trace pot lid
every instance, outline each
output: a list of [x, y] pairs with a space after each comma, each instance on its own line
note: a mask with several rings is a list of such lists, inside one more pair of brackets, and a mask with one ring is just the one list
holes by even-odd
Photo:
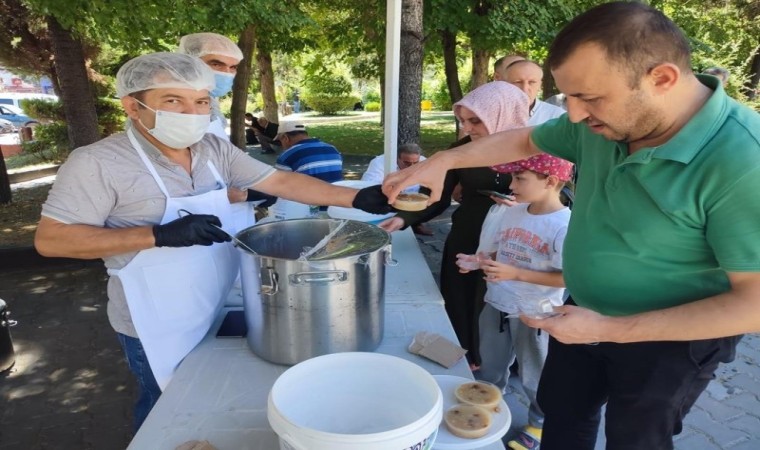
[[299, 260], [320, 261], [350, 257], [371, 253], [387, 246], [390, 242], [390, 235], [385, 231], [372, 224], [350, 220], [320, 219], [309, 218], [276, 221], [258, 224], [240, 232], [236, 237], [252, 248], [258, 256], [289, 260]]

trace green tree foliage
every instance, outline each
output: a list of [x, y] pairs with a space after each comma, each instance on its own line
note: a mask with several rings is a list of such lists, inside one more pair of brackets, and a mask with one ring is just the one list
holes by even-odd
[[325, 70], [317, 74], [309, 75], [306, 79], [304, 85], [305, 90], [304, 95], [304, 101], [313, 109], [325, 115], [331, 115], [343, 111], [350, 110], [355, 103], [359, 101], [358, 97], [350, 95], [352, 91], [351, 83], [344, 76]]
[[34, 15], [20, 0], [0, 0], [0, 15], [2, 19], [0, 29], [0, 65], [11, 68], [19, 74], [48, 75], [55, 79], [51, 60], [52, 54], [49, 39], [44, 21], [39, 17]]
[[386, 2], [382, 0], [357, 1], [353, 0], [331, 0], [329, 1], [312, 1], [305, 9], [319, 24], [319, 37], [314, 41], [315, 47], [320, 53], [339, 58], [350, 67], [354, 77], [362, 79], [382, 79], [385, 59]]
[[753, 84], [750, 79], [755, 71], [751, 64], [760, 51], [760, 2], [751, 0], [714, 0], [696, 1], [654, 0], [651, 4], [664, 12], [683, 29], [692, 42], [694, 69], [699, 72], [710, 66], [718, 66], [728, 69], [731, 73], [731, 77], [728, 92], [738, 98], [747, 93], [742, 87], [757, 88], [756, 80]]
[[[30, 99], [21, 101], [23, 109], [33, 117], [39, 118], [43, 123], [34, 128], [34, 140], [23, 144], [25, 153], [36, 155], [42, 161], [62, 162], [71, 150], [63, 106], [61, 101], [52, 102], [47, 100]], [[96, 109], [100, 134], [104, 136], [123, 130], [125, 119], [119, 101], [107, 98], [97, 98], [96, 103]]]

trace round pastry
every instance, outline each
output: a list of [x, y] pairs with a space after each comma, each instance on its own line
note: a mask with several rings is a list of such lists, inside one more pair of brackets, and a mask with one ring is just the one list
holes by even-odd
[[406, 211], [420, 211], [426, 208], [429, 197], [428, 195], [417, 193], [402, 193], [397, 196], [396, 200], [393, 204], [393, 207], [399, 210]]
[[499, 404], [502, 399], [502, 393], [498, 387], [489, 383], [478, 381], [474, 381], [459, 385], [455, 391], [455, 396], [459, 402], [482, 407], [490, 411], [499, 411]]
[[492, 422], [491, 413], [482, 407], [467, 404], [457, 404], [445, 412], [444, 419], [447, 429], [454, 435], [462, 438], [473, 439], [480, 438], [487, 434]]

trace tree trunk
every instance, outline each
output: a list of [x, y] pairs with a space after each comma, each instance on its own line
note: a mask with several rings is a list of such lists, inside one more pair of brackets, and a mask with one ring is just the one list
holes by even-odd
[[245, 117], [248, 94], [252, 73], [252, 61], [255, 44], [255, 25], [249, 24], [242, 32], [238, 41], [238, 45], [243, 54], [243, 59], [238, 65], [237, 72], [233, 82], [233, 92], [231, 108], [231, 142], [241, 149], [245, 150], [246, 146], [245, 126], [244, 117]]
[[473, 49], [472, 56], [472, 76], [470, 89], [472, 90], [488, 82], [488, 76], [490, 64], [490, 59], [492, 55], [489, 50], [479, 49]]
[[379, 83], [380, 85], [381, 107], [380, 114], [380, 126], [384, 131], [385, 119], [385, 106], [386, 102], [385, 89], [385, 72], [381, 71]]
[[50, 77], [54, 92], [57, 97], [62, 98], [61, 90], [58, 75], [54, 64], [51, 63], [51, 66], [48, 75]]
[[[442, 41], [444, 64], [445, 76], [450, 98], [452, 105], [462, 99], [463, 95], [460, 80], [458, 74], [458, 70], [456, 56], [456, 49], [457, 43], [455, 33], [448, 30], [439, 30]], [[460, 126], [459, 121], [455, 119], [455, 135], [458, 139], [460, 135]]]
[[751, 100], [756, 99], [760, 94], [757, 89], [760, 89], [760, 46], [755, 48], [754, 54], [752, 57], [749, 69], [749, 77], [745, 85], [745, 90], [747, 97]]
[[260, 45], [257, 45], [257, 61], [259, 73], [260, 86], [264, 104], [264, 115], [270, 122], [279, 123], [278, 109], [274, 81], [271, 53]]
[[399, 98], [398, 144], [413, 143], [420, 143], [421, 100], [423, 62], [423, 0], [402, 0], [400, 47]]
[[544, 64], [543, 68], [542, 93], [542, 98], [545, 99], [557, 93], [552, 74], [548, 64]]
[[64, 29], [54, 17], [50, 16], [46, 19], [50, 35], [63, 106], [66, 119], [70, 144], [74, 148], [90, 144], [100, 139], [94, 96], [91, 90], [81, 41], [75, 38], [70, 31]]
[[456, 35], [450, 31], [446, 30], [438, 30], [442, 40], [445, 73], [446, 81], [452, 105], [460, 100], [463, 96], [461, 85], [458, 75], [458, 70], [456, 56]]
[[12, 191], [10, 186], [9, 175], [7, 171], [7, 167], [2, 153], [0, 150], [0, 204], [10, 204], [12, 200]]

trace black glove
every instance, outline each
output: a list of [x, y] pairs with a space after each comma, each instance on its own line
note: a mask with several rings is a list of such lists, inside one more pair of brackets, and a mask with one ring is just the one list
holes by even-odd
[[352, 203], [352, 207], [374, 214], [386, 214], [395, 210], [392, 206], [388, 204], [388, 199], [386, 195], [382, 193], [382, 185], [375, 185], [359, 190], [357, 193]]
[[162, 225], [157, 225], [153, 227], [153, 231], [156, 247], [186, 247], [196, 245], [200, 245], [209, 246], [215, 243], [230, 241], [230, 237], [223, 231], [217, 227], [221, 227], [221, 223], [218, 217], [211, 215], [191, 214]]
[[266, 200], [258, 205], [256, 205], [260, 208], [267, 208], [275, 203], [279, 198], [256, 190], [248, 189], [248, 192], [246, 201], [251, 202], [251, 201]]

